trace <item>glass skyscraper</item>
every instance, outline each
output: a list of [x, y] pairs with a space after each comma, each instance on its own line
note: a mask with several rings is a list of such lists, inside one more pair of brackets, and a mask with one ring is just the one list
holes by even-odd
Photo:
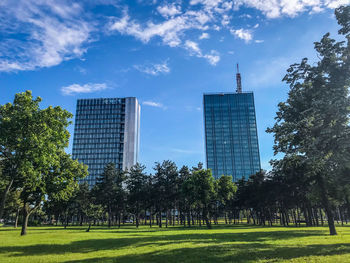
[[234, 182], [243, 177], [247, 178], [251, 175], [259, 171], [261, 167], [260, 162], [256, 120], [253, 92], [242, 92], [239, 88], [237, 93], [228, 93], [204, 94], [203, 102], [204, 106], [205, 139], [206, 153], [206, 160], [207, 168], [211, 169], [214, 178], [218, 178], [222, 175], [232, 175]]
[[138, 158], [139, 144], [140, 116], [140, 106], [136, 98], [132, 97], [125, 98], [110, 98], [88, 99], [80, 99], [77, 101], [72, 157], [89, 166], [88, 167], [89, 175], [81, 181], [87, 181], [90, 186], [94, 185], [98, 176], [102, 173], [107, 163], [115, 163], [116, 167], [123, 170], [128, 169], [137, 162]]

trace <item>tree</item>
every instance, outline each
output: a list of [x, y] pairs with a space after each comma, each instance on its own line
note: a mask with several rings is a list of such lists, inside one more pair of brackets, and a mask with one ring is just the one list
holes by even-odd
[[97, 205], [91, 202], [90, 202], [85, 205], [84, 205], [83, 209], [84, 213], [87, 217], [88, 221], [88, 228], [86, 231], [86, 232], [90, 232], [90, 230], [92, 222], [93, 221], [98, 219], [101, 218], [101, 217], [103, 213], [103, 209], [101, 205]]
[[233, 200], [235, 193], [237, 189], [236, 185], [233, 183], [232, 176], [227, 176], [223, 175], [216, 181], [217, 183], [217, 194], [218, 200], [222, 207], [225, 217], [225, 223], [227, 223], [226, 217], [228, 208], [228, 205], [231, 200]]
[[146, 203], [148, 176], [144, 172], [145, 166], [138, 163], [130, 168], [126, 182], [126, 187], [128, 191], [128, 201], [129, 209], [135, 216], [136, 222], [136, 226], [138, 229], [141, 209], [146, 207]]
[[[181, 217], [181, 223], [183, 223], [185, 227], [186, 225], [186, 214], [188, 218], [189, 219], [190, 215], [190, 206], [191, 208], [188, 198], [188, 190], [190, 189], [186, 189], [185, 184], [185, 183], [188, 179], [190, 176], [190, 170], [187, 166], [183, 166], [179, 171], [179, 175], [177, 185], [178, 183], [178, 193], [179, 205], [178, 205], [180, 217]], [[190, 227], [190, 220], [187, 221], [189, 222], [188, 226]]]
[[117, 183], [118, 172], [115, 166], [115, 164], [111, 163], [110, 163], [106, 165], [106, 166], [103, 173], [98, 177], [96, 187], [97, 185], [97, 196], [96, 196], [99, 203], [104, 206], [107, 210], [108, 218], [108, 227], [111, 227], [111, 225], [113, 214], [113, 207], [115, 203], [115, 199], [118, 194], [118, 190], [119, 190]]
[[80, 183], [76, 194], [75, 201], [77, 205], [78, 209], [78, 215], [80, 222], [79, 221], [80, 226], [82, 226], [84, 219], [85, 214], [84, 213], [83, 209], [85, 204], [88, 204], [90, 200], [89, 197], [90, 193], [89, 186], [87, 182], [82, 182], [84, 183]]
[[326, 212], [331, 236], [337, 234], [335, 228], [331, 188], [334, 183], [334, 178], [344, 163], [348, 163], [350, 150], [349, 144], [350, 134], [349, 124], [350, 104], [349, 92], [350, 78], [350, 6], [336, 8], [335, 13], [336, 17], [341, 27], [339, 34], [345, 36], [346, 41], [338, 42], [330, 37], [329, 33], [325, 34], [320, 42], [315, 42], [315, 48], [319, 60], [316, 65], [308, 65], [308, 59], [304, 58], [301, 62], [290, 66], [283, 80], [290, 85], [288, 100], [279, 104], [275, 125], [267, 131], [275, 134], [275, 153], [281, 152], [287, 155], [296, 155], [305, 156], [309, 169], [305, 172], [313, 178], [320, 200]]
[[26, 234], [28, 218], [31, 213], [39, 206], [47, 194], [53, 193], [60, 198], [66, 198], [74, 188], [76, 178], [82, 177], [86, 175], [86, 167], [73, 160], [69, 156], [64, 153], [64, 148], [68, 146], [69, 134], [67, 128], [70, 123], [68, 119], [72, 117], [71, 113], [58, 107], [49, 107], [45, 109], [40, 109], [39, 104], [42, 101], [40, 97], [33, 99], [31, 91], [15, 94], [14, 102], [0, 106], [0, 158], [3, 162], [7, 185], [2, 196], [0, 211], [0, 218], [2, 213], [6, 196], [12, 186], [22, 189], [20, 197], [23, 202], [23, 218], [21, 236]]
[[188, 180], [188, 183], [193, 191], [193, 195], [195, 198], [195, 205], [201, 210], [202, 216], [206, 224], [208, 229], [211, 228], [211, 224], [209, 220], [209, 216], [210, 206], [211, 205], [215, 195], [214, 183], [214, 179], [210, 169], [204, 170], [206, 169], [195, 169], [192, 173]]
[[162, 227], [162, 212], [165, 212], [166, 218], [166, 228], [168, 225], [169, 213], [169, 209], [171, 209], [175, 203], [176, 187], [177, 178], [178, 176], [176, 164], [171, 161], [167, 160], [162, 162], [162, 164], [156, 163], [154, 169], [156, 172], [154, 176], [154, 184], [156, 205], [156, 209], [158, 213], [159, 221], [159, 227]]

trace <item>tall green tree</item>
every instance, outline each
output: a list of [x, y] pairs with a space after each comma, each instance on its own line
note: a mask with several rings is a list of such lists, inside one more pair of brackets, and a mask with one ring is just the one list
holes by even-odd
[[128, 203], [130, 212], [135, 215], [136, 225], [137, 229], [139, 227], [140, 215], [141, 209], [145, 209], [147, 198], [148, 175], [143, 171], [147, 168], [143, 165], [138, 163], [130, 168], [126, 182], [126, 187], [128, 191]]
[[227, 224], [227, 212], [229, 207], [230, 201], [232, 201], [234, 198], [237, 188], [235, 184], [233, 182], [232, 176], [227, 176], [223, 175], [216, 181], [217, 183], [217, 196], [218, 202], [222, 209], [225, 217], [225, 221]]
[[320, 42], [315, 42], [315, 47], [319, 61], [315, 64], [309, 64], [306, 57], [301, 62], [290, 66], [283, 80], [290, 85], [288, 100], [279, 104], [276, 118], [276, 124], [267, 131], [275, 134], [275, 144], [274, 148], [276, 153], [281, 152], [287, 155], [301, 155], [307, 157], [307, 161], [310, 168], [307, 172], [314, 180], [322, 205], [326, 212], [331, 236], [337, 234], [334, 223], [334, 205], [332, 201], [333, 196], [330, 190], [335, 183], [334, 178], [342, 165], [349, 162], [350, 150], [349, 144], [350, 134], [349, 126], [350, 100], [349, 96], [350, 74], [350, 6], [335, 9], [336, 18], [341, 27], [338, 33], [344, 37], [346, 41], [337, 41], [331, 38], [329, 33], [325, 34]]
[[195, 204], [201, 211], [202, 216], [206, 224], [208, 229], [212, 227], [209, 218], [209, 213], [214, 200], [215, 200], [215, 194], [214, 179], [210, 169], [195, 169], [192, 173], [188, 180], [189, 180], [188, 184], [190, 185], [189, 189], [192, 189], [192, 193], [195, 198]]
[[158, 213], [159, 221], [159, 227], [162, 227], [162, 212], [165, 212], [166, 218], [166, 227], [168, 226], [169, 214], [169, 210], [174, 207], [176, 199], [175, 199], [177, 191], [176, 183], [177, 185], [178, 176], [177, 167], [175, 163], [169, 160], [164, 160], [161, 164], [157, 162], [154, 168], [155, 172], [154, 179], [154, 184], [156, 205], [156, 209]]
[[0, 203], [0, 218], [2, 213], [6, 196], [13, 186], [21, 189], [21, 193], [20, 197], [23, 202], [23, 218], [21, 235], [26, 235], [28, 217], [41, 203], [47, 194], [54, 193], [57, 197], [64, 198], [73, 190], [72, 184], [75, 184], [76, 178], [85, 176], [87, 168], [72, 159], [64, 154], [64, 148], [68, 146], [69, 134], [67, 128], [70, 123], [68, 119], [72, 117], [71, 113], [58, 107], [49, 107], [45, 109], [40, 109], [39, 104], [41, 101], [41, 97], [33, 98], [31, 91], [16, 94], [13, 103], [9, 103], [0, 106], [0, 158], [3, 162], [6, 169], [5, 173], [7, 184]]
[[85, 182], [79, 184], [75, 198], [76, 205], [78, 209], [77, 208], [79, 220], [79, 225], [82, 226], [84, 219], [86, 216], [84, 213], [83, 209], [85, 204], [89, 203], [89, 199], [90, 191], [89, 186], [87, 182]]
[[106, 209], [108, 216], [108, 227], [111, 227], [112, 220], [113, 216], [113, 212], [115, 203], [115, 199], [118, 195], [120, 185], [117, 184], [118, 178], [118, 174], [122, 172], [117, 170], [115, 164], [111, 163], [106, 165], [103, 173], [98, 177], [96, 185], [97, 187], [97, 195], [96, 197], [99, 204], [103, 205]]
[[83, 206], [83, 210], [85, 215], [86, 215], [88, 222], [88, 228], [86, 231], [86, 232], [90, 232], [92, 222], [101, 218], [103, 213], [103, 208], [101, 205], [97, 205], [92, 202], [89, 202]]

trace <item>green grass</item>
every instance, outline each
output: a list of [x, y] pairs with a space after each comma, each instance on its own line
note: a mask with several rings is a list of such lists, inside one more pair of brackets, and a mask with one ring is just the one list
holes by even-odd
[[298, 228], [292, 227], [261, 227], [244, 225], [232, 226], [219, 225], [210, 230], [203, 228], [190, 228], [174, 227], [160, 229], [143, 226], [138, 229], [132, 226], [125, 226], [120, 229], [115, 228], [109, 229], [105, 227], [93, 227], [90, 233], [85, 232], [86, 227], [70, 227], [66, 230], [61, 227], [30, 227], [27, 236], [20, 237], [20, 230], [7, 227], [0, 228], [0, 262], [89, 262], [162, 262], [166, 263], [175, 262], [338, 262], [350, 262], [350, 227], [338, 227], [338, 236], [329, 236], [327, 227]]

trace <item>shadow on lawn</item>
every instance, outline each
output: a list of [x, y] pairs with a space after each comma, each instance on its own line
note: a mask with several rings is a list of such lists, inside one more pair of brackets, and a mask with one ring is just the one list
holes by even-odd
[[[0, 255], [3, 253], [13, 253], [11, 257], [20, 257], [42, 255], [56, 255], [68, 253], [87, 253], [104, 250], [118, 250], [129, 246], [134, 249], [140, 248], [140, 254], [135, 255], [131, 254], [114, 258], [98, 258], [88, 259], [84, 262], [108, 261], [129, 262], [139, 261], [164, 262], [205, 261], [209, 262], [220, 261], [238, 261], [241, 259], [249, 260], [266, 258], [271, 259], [285, 258], [289, 259], [302, 256], [317, 255], [329, 255], [336, 252], [337, 254], [346, 253], [350, 253], [350, 244], [326, 245], [319, 245], [303, 247], [298, 248], [285, 246], [267, 244], [263, 243], [264, 241], [285, 240], [292, 238], [298, 238], [310, 236], [324, 236], [324, 230], [309, 230], [305, 231], [301, 230], [281, 231], [262, 231], [238, 233], [194, 233], [186, 234], [184, 231], [179, 234], [153, 235], [139, 235], [144, 231], [133, 230], [133, 234], [123, 235], [126, 232], [120, 232], [119, 236], [108, 231], [103, 232], [111, 238], [99, 239], [91, 239], [76, 241], [66, 244], [43, 244], [27, 246], [6, 246], [0, 247]], [[194, 248], [166, 248], [163, 246], [182, 244], [184, 243], [193, 244]], [[158, 250], [151, 253], [142, 253], [142, 248], [148, 246], [159, 246]], [[245, 244], [236, 244], [231, 242], [248, 242]], [[341, 245], [341, 249], [335, 249]], [[86, 234], [88, 239], [89, 233]]]
[[258, 243], [251, 243], [247, 244], [212, 245], [208, 247], [184, 248], [168, 250], [161, 250], [150, 253], [133, 254], [115, 257], [108, 257], [92, 258], [81, 260], [66, 261], [66, 263], [71, 263], [82, 262], [86, 263], [99, 262], [167, 262], [169, 263], [174, 262], [242, 262], [264, 260], [270, 261], [291, 260], [296, 258], [312, 256], [321, 256], [338, 255], [350, 253], [350, 244], [346, 243], [341, 244], [323, 245], [310, 245], [302, 247], [274, 246]]

